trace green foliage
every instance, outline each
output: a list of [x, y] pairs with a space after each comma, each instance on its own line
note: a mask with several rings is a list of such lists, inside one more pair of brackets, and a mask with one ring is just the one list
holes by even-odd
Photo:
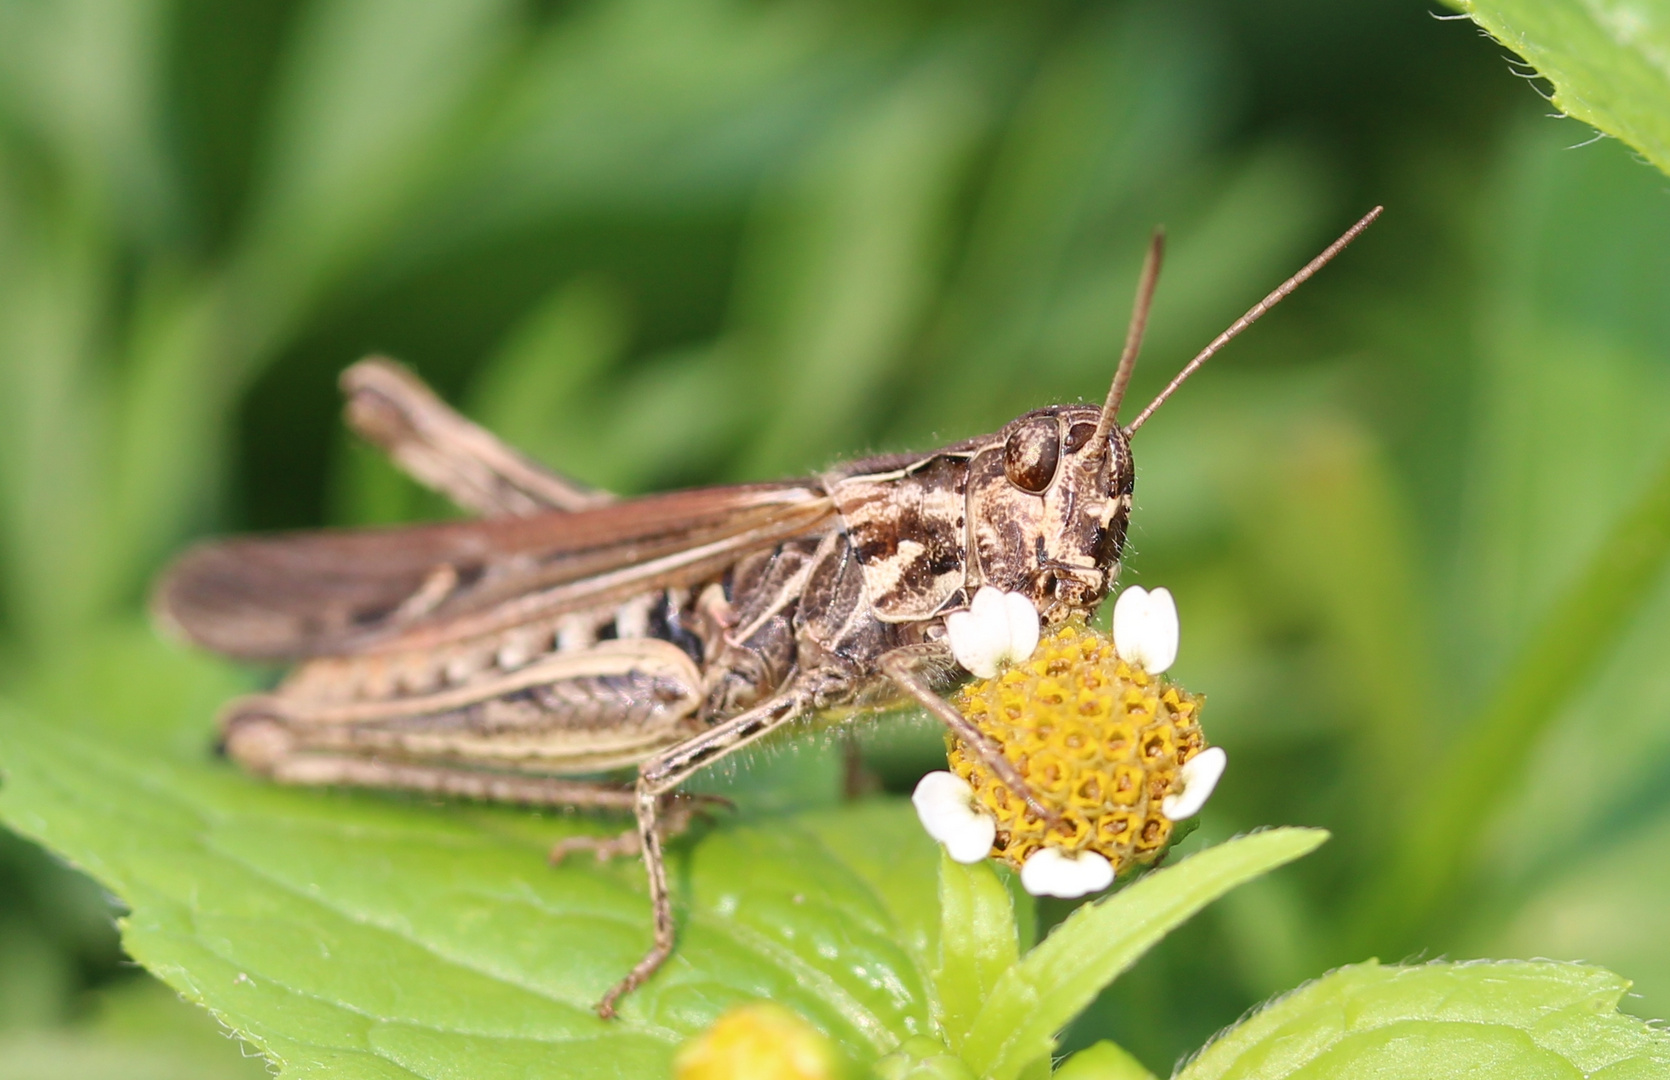
[[[0, 719], [0, 749], [10, 766], [0, 814], [92, 872], [130, 905], [123, 939], [131, 953], [298, 1076], [511, 1075], [560, 1059], [567, 1076], [664, 1067], [673, 1048], [732, 1003], [766, 997], [808, 1016], [860, 1060], [898, 1053], [898, 1042], [942, 1029], [971, 1075], [1003, 1080], [1037, 1073], [1060, 1026], [1167, 931], [1234, 886], [1318, 846], [1323, 835], [1298, 829], [1263, 832], [1198, 853], [1072, 916], [1023, 957], [1009, 892], [988, 865], [967, 869], [939, 858], [939, 924], [932, 918], [935, 856], [908, 808], [896, 802], [770, 818], [720, 830], [681, 848], [674, 862], [684, 924], [678, 958], [656, 982], [627, 1002], [622, 1023], [599, 1022], [588, 1006], [644, 946], [648, 913], [636, 865], [543, 867], [542, 852], [584, 824], [488, 808], [469, 810], [264, 787], [204, 761], [184, 732], [160, 753], [142, 719], [122, 715], [120, 697], [139, 663], [149, 669], [148, 706], [176, 715], [231, 688], [210, 668], [136, 643], [127, 668], [76, 691], [103, 719], [54, 728], [15, 710]], [[1259, 1017], [1301, 1025], [1339, 1005], [1314, 986]], [[1623, 986], [1595, 975], [1582, 985], [1587, 1000]], [[1532, 1007], [1485, 994], [1475, 1008]], [[1242, 1029], [1209, 1052], [1256, 1037]], [[1113, 1053], [1104, 1049], [1073, 1068], [1081, 1071]], [[937, 1050], [910, 1068], [936, 1070]]]
[[939, 881], [940, 934], [939, 963], [932, 975], [938, 1001], [937, 1021], [950, 1048], [961, 1053], [974, 1031], [983, 1007], [998, 983], [1017, 961], [1020, 947], [1011, 896], [996, 874], [985, 864], [966, 866], [955, 862], [942, 852]]
[[1670, 173], [1670, 6], [1661, 1], [1588, 4], [1573, 0], [1454, 0], [1456, 6], [1525, 60], [1553, 85], [1552, 102], [1567, 114], [1632, 145], [1664, 172]]
[[[1663, 473], [1670, 456], [1670, 212], [1661, 178], [1614, 141], [1582, 148], [1473, 32], [1404, 3], [915, 5], [643, 0], [564, 5], [503, 0], [237, 0], [0, 2], [0, 815], [99, 878], [131, 910], [122, 945], [289, 1062], [344, 1052], [355, 1069], [468, 1054], [468, 1074], [561, 1044], [584, 1054], [585, 1005], [646, 940], [635, 867], [543, 869], [540, 849], [581, 822], [369, 796], [268, 791], [210, 755], [208, 718], [246, 680], [162, 649], [133, 627], [149, 575], [190, 536], [260, 526], [395, 522], [451, 512], [339, 435], [331, 379], [367, 349], [408, 361], [475, 416], [580, 478], [628, 492], [814, 470], [846, 455], [961, 439], [1044, 401], [1100, 398], [1119, 342], [1145, 235], [1165, 223], [1171, 251], [1133, 401], [1372, 202], [1389, 208], [1370, 236], [1224, 354], [1142, 430], [1128, 579], [1172, 587], [1184, 612], [1179, 678], [1210, 696], [1205, 725], [1233, 762], [1200, 832], [1212, 840], [1282, 821], [1326, 825], [1336, 840], [1291, 871], [1247, 882], [1136, 962], [1059, 1037], [1068, 1077], [1163, 1073], [1258, 1000], [1368, 955], [1586, 956], [1633, 977], [1643, 1014], [1670, 1014], [1670, 582], [1665, 575]], [[708, 781], [742, 808], [680, 848], [687, 896], [734, 872], [796, 928], [797, 855], [819, 850], [832, 921], [907, 988], [897, 1001], [759, 931], [743, 942], [698, 909], [663, 998], [644, 997], [631, 1038], [654, 1061], [731, 999], [776, 994], [901, 1075], [957, 1076], [988, 1003], [1019, 989], [1034, 907], [985, 871], [945, 870], [898, 811], [836, 809], [840, 756], [819, 743]], [[163, 994], [117, 1032], [124, 979], [104, 893], [15, 836], [0, 846], [0, 1059], [48, 1072], [193, 1075], [239, 1064]], [[1666, 164], [1663, 5], [1479, 4], [1467, 11], [1551, 79], [1559, 106]], [[896, 795], [944, 757], [940, 733], [891, 719], [863, 736], [867, 763]], [[1032, 1079], [1053, 1030], [1140, 948], [1074, 979], [1003, 1067]], [[1517, 970], [1476, 997], [1508, 1010], [1569, 976], [1614, 1028], [1608, 976]], [[587, 897], [620, 917], [558, 958], [560, 913]], [[354, 990], [310, 996], [338, 938], [370, 960]], [[1084, 926], [1148, 885], [1081, 913], [1045, 902], [1036, 922]], [[497, 965], [458, 973], [446, 945], [492, 942]], [[897, 867], [862, 844], [866, 827], [913, 853]], [[1327, 980], [1273, 1006], [1206, 1053], [1244, 1038]], [[1351, 969], [1354, 995], [1417, 978]], [[455, 1002], [427, 974], [444, 968], [480, 991]], [[417, 862], [431, 878], [408, 893], [392, 883]], [[413, 1015], [454, 1041], [421, 1046]], [[239, 984], [257, 958], [280, 976]]]
[[1277, 829], [1226, 842], [1149, 876], [1098, 904], [1078, 909], [1041, 943], [1000, 977], [975, 1019], [962, 1054], [978, 1074], [996, 1080], [1014, 1080], [1024, 1074], [1030, 1062], [1047, 1057], [1054, 1047], [1054, 1036], [1107, 985], [1174, 928], [1230, 889], [1317, 848], [1327, 837], [1319, 830]]
[[913, 1036], [902, 1043], [898, 1050], [879, 1061], [872, 1071], [876, 1080], [976, 1080], [966, 1063], [937, 1039], [929, 1036]]
[[[810, 1018], [856, 1053], [878, 1056], [905, 1034], [930, 1029], [926, 973], [934, 950], [933, 851], [909, 809], [894, 803], [718, 830], [674, 859], [683, 926], [679, 958], [653, 988], [630, 999], [616, 1025], [597, 1019], [591, 1006], [648, 945], [649, 919], [641, 868], [634, 862], [549, 868], [543, 856], [555, 840], [587, 825], [492, 809], [470, 810], [266, 788], [206, 761], [197, 738], [166, 755], [105, 726], [55, 728], [14, 710], [0, 719], [0, 749], [9, 765], [0, 813], [92, 873], [129, 906], [123, 941], [131, 954], [274, 1058], [291, 1076], [514, 1075], [560, 1059], [569, 1076], [664, 1070], [674, 1047], [734, 1002], [768, 997]], [[153, 685], [154, 698], [182, 711], [226, 684], [200, 665], [151, 650], [144, 661], [172, 671], [172, 691]]]
[[23, 707], [0, 713], [0, 752], [9, 765], [0, 816], [91, 873], [128, 905], [123, 942], [131, 954], [297, 1076], [516, 1075], [560, 1059], [568, 1076], [664, 1070], [678, 1041], [704, 1029], [729, 1004], [764, 998], [793, 1009], [834, 1037], [853, 1058], [870, 1062], [942, 1024], [980, 1075], [1010, 1080], [1028, 1059], [1049, 1056], [1052, 1034], [1142, 951], [1217, 895], [1318, 845], [1321, 835], [1288, 829], [1254, 835], [1189, 858], [1067, 921], [1022, 959], [1010, 895], [989, 867], [944, 866], [902, 799], [761, 818], [679, 845], [671, 865], [682, 913], [679, 955], [652, 984], [625, 1001], [620, 1022], [599, 1021], [591, 1006], [647, 946], [650, 921], [641, 868], [635, 863], [547, 867], [543, 855], [557, 839], [596, 825], [496, 808], [470, 809], [266, 787], [203, 758], [201, 735], [157, 744], [121, 700], [136, 667], [148, 667], [147, 707], [178, 715], [230, 688], [212, 667], [138, 642], [101, 692], [95, 683], [71, 691], [93, 714], [79, 723], [50, 725]]
[[171, 990], [149, 978], [128, 980], [100, 993], [91, 1014], [66, 1028], [37, 1027], [0, 1035], [0, 1080], [159, 1080], [259, 1080], [270, 1075], [265, 1059], [253, 1053], [240, 1060], [230, 1036], [204, 1011], [183, 1007]]
[[1558, 709], [1645, 604], [1670, 555], [1670, 464], [1669, 460], [1634, 506], [1629, 507], [1579, 576], [1556, 602], [1503, 679], [1502, 688], [1466, 737], [1456, 740], [1445, 761], [1433, 768], [1421, 794], [1421, 808], [1385, 877], [1385, 903], [1366, 909], [1369, 916], [1403, 927], [1430, 916], [1432, 905], [1451, 888], [1483, 822], [1483, 815], [1521, 770], [1538, 734], [1554, 720]]
[[1053, 1075], [1058, 1080], [1152, 1080], [1153, 1074], [1126, 1051], [1114, 1043], [1104, 1040], [1082, 1050], [1067, 1059]]
[[1598, 968], [1548, 962], [1509, 962], [1383, 967], [1371, 962], [1338, 970], [1270, 1004], [1211, 1043], [1178, 1074], [1179, 1080], [1264, 1080], [1296, 1076], [1319, 1079], [1370, 1075], [1389, 1078], [1637, 1077], [1661, 1075], [1670, 1065], [1670, 1035], [1616, 1011], [1629, 982]]

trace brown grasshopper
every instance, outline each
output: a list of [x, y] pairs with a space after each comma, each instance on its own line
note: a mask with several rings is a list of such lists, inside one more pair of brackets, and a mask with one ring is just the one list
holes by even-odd
[[[813, 711], [918, 702], [1019, 794], [1028, 790], [1007, 759], [938, 693], [966, 675], [951, 656], [944, 622], [986, 584], [1030, 597], [1046, 625], [1094, 612], [1117, 577], [1134, 486], [1131, 436], [1197, 367], [1333, 257], [1375, 219], [1378, 207], [1210, 343], [1130, 424], [1115, 421], [1140, 345], [1162, 253], [1158, 233], [1146, 259], [1123, 354], [1104, 405], [1058, 405], [1027, 413], [995, 432], [926, 453], [862, 459], [808, 479], [618, 499], [544, 470], [457, 414], [402, 368], [371, 358], [344, 372], [348, 422], [414, 477], [482, 518], [391, 529], [316, 532], [212, 541], [186, 552], [158, 583], [157, 617], [196, 643], [232, 657], [296, 662], [281, 686], [230, 702], [220, 720], [226, 751], [248, 770], [282, 783], [386, 788], [523, 804], [631, 810], [637, 827], [618, 838], [564, 840], [554, 852], [642, 853], [654, 915], [654, 947], [597, 1005], [604, 1018], [671, 955], [676, 934], [663, 857], [663, 839], [686, 825], [694, 802], [676, 792], [698, 770]], [[632, 787], [589, 778], [628, 765], [638, 770]]]

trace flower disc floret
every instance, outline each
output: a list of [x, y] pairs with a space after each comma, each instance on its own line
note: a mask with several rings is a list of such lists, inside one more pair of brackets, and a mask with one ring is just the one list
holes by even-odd
[[971, 786], [975, 801], [996, 819], [996, 834], [989, 853], [1021, 870], [1036, 853], [1047, 848], [1070, 860], [1091, 853], [1105, 859], [1115, 874], [1157, 858], [1170, 842], [1175, 820], [1165, 812], [1203, 801], [1222, 766], [1220, 750], [1208, 759], [1209, 778], [1184, 768], [1207, 747], [1197, 719], [1203, 699], [1121, 657], [1111, 639], [1072, 619], [1049, 633], [1029, 659], [965, 687], [954, 704], [972, 723], [997, 744], [1042, 804], [1057, 816], [1053, 823], [1033, 811], [959, 742], [951, 741], [950, 768]]

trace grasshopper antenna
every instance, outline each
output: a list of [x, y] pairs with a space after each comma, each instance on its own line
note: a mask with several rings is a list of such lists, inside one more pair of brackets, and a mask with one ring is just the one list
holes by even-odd
[[1163, 229], [1157, 228], [1153, 234], [1142, 269], [1124, 346], [1108, 396], [1104, 404], [1091, 445], [1100, 445], [1116, 422], [1116, 416], [1132, 375], [1142, 342], [1163, 258], [1165, 236]]
[[1322, 252], [1263, 299], [1216, 337], [1180, 371], [1162, 391], [1124, 429], [1126, 436], [1133, 435], [1159, 407], [1203, 364], [1265, 313], [1291, 293], [1329, 262], [1373, 223], [1383, 211], [1383, 206], [1376, 206]]

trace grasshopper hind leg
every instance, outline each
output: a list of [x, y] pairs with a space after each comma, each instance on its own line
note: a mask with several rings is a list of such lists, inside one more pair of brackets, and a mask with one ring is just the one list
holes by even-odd
[[631, 811], [634, 806], [633, 789], [615, 784], [528, 773], [509, 773], [441, 764], [398, 760], [368, 755], [295, 749], [286, 726], [276, 720], [255, 720], [236, 723], [227, 731], [222, 744], [227, 755], [251, 772], [285, 785], [356, 787], [538, 807]]
[[450, 408], [412, 372], [386, 359], [372, 356], [347, 368], [339, 379], [347, 401], [346, 416], [352, 429], [385, 451], [394, 464], [423, 485], [446, 496], [465, 509], [488, 516], [522, 516], [549, 509], [574, 512], [613, 501], [613, 495], [589, 487], [540, 466]]
[[[282, 723], [258, 720], [232, 726], [222, 744], [225, 753], [251, 771], [286, 785], [356, 787], [556, 809], [632, 812], [636, 805], [635, 789], [617, 784], [542, 775], [506, 773], [437, 764], [388, 760], [370, 756], [295, 750]], [[634, 828], [615, 836], [573, 836], [556, 841], [548, 858], [553, 866], [575, 852], [591, 851], [599, 861], [639, 852], [638, 831]], [[686, 832], [697, 814], [713, 805], [729, 806], [729, 801], [717, 796], [689, 796], [672, 795], [660, 816], [664, 835], [672, 837]]]

